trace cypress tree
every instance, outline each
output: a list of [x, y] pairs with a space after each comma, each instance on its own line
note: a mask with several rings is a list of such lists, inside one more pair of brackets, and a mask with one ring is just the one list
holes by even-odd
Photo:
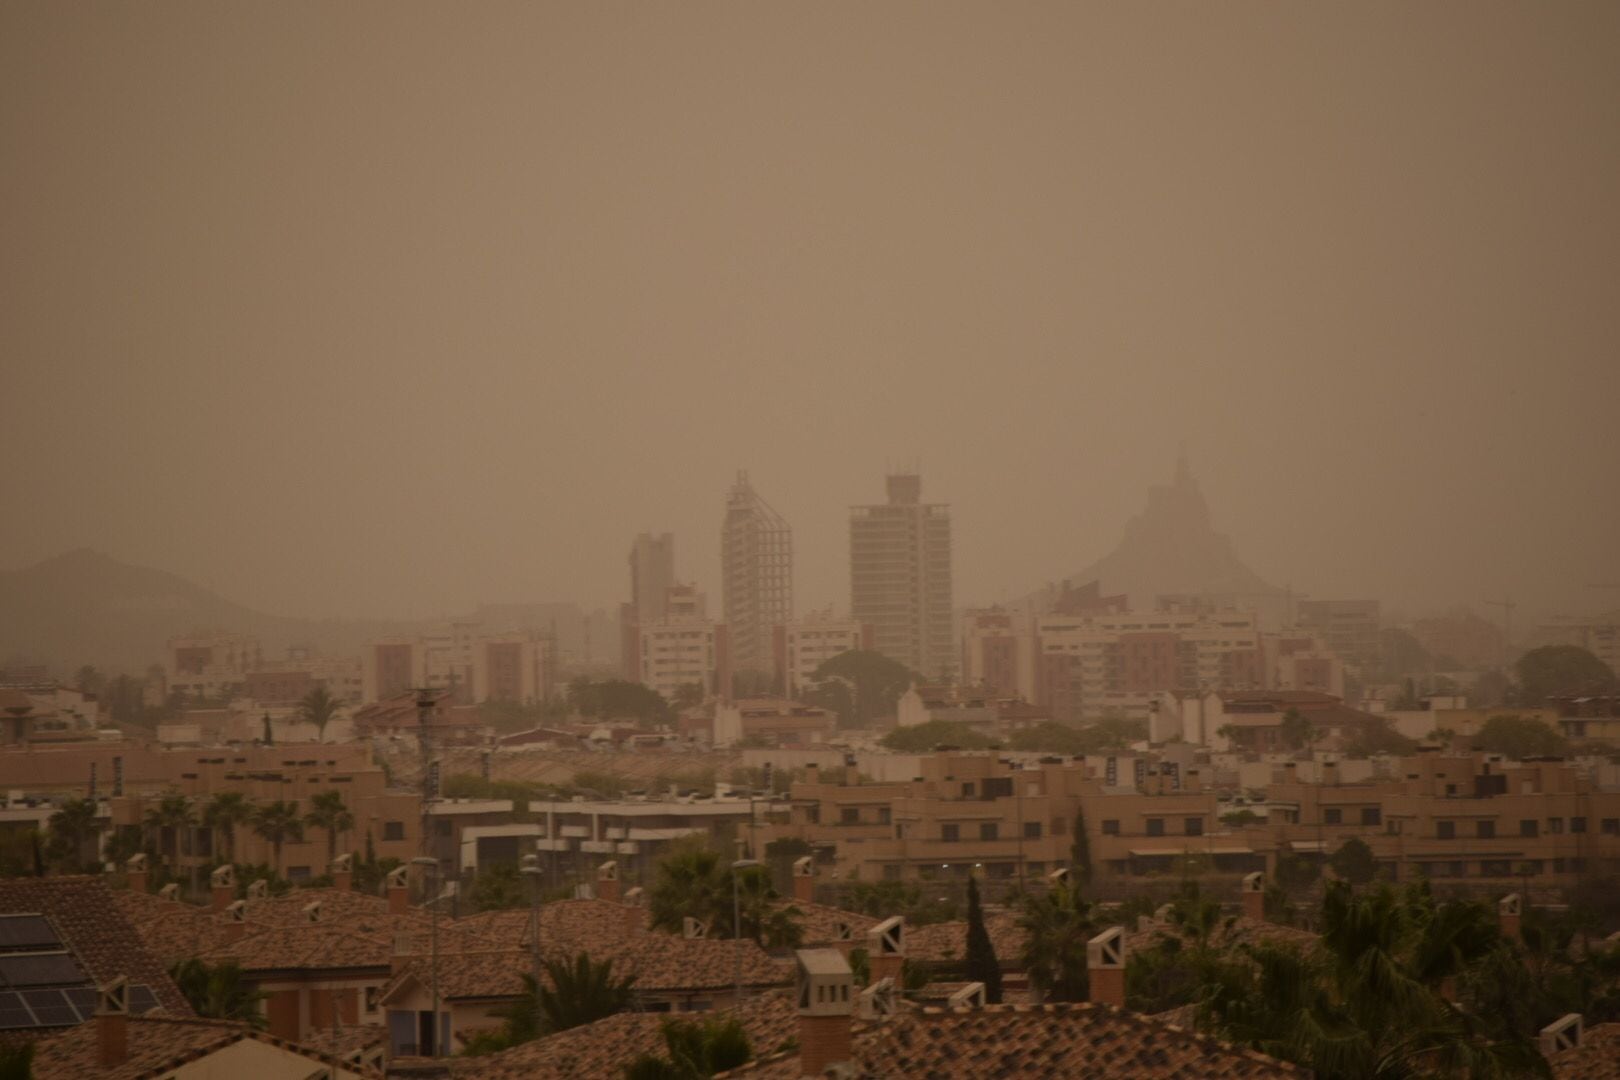
[[1088, 835], [1083, 810], [1078, 810], [1074, 824], [1071, 852], [1071, 873], [1076, 889], [1082, 889], [1089, 885], [1092, 875], [1092, 867]]
[[967, 905], [966, 976], [969, 981], [978, 981], [984, 983], [987, 1003], [1000, 1004], [1002, 999], [1002, 977], [999, 963], [985, 925], [976, 878], [969, 876]]

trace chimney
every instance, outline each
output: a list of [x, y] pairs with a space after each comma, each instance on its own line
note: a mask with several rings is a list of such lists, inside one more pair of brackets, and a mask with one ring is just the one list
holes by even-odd
[[128, 886], [132, 892], [146, 893], [149, 883], [148, 858], [144, 853], [139, 853], [130, 857], [126, 862], [126, 873]]
[[408, 866], [401, 866], [389, 872], [387, 879], [387, 898], [389, 915], [406, 915], [409, 909], [409, 897]]
[[633, 934], [645, 929], [645, 919], [642, 908], [645, 895], [643, 888], [636, 886], [626, 890], [621, 899], [621, 903], [625, 905], [626, 913], [626, 931]]
[[871, 928], [868, 933], [869, 982], [874, 984], [886, 978], [891, 979], [896, 986], [903, 985], [903, 969], [905, 956], [903, 916], [892, 916]]
[[814, 874], [813, 857], [806, 855], [794, 861], [792, 870], [793, 882], [793, 896], [795, 901], [805, 903], [814, 903], [815, 878]]
[[321, 922], [321, 913], [322, 907], [321, 902], [318, 900], [305, 905], [302, 909], [302, 914], [305, 921], [312, 924]]
[[617, 865], [616, 861], [610, 860], [599, 865], [597, 869], [596, 882], [596, 895], [600, 899], [616, 902], [620, 901], [620, 884]]
[[800, 1075], [808, 1077], [821, 1077], [831, 1066], [852, 1061], [851, 1028], [853, 1009], [853, 978], [850, 967], [841, 953], [833, 949], [808, 949], [796, 951], [798, 996]]
[[1521, 939], [1522, 905], [1520, 894], [1512, 893], [1502, 898], [1498, 905], [1498, 921], [1500, 931], [1503, 937], [1515, 942]]
[[1242, 913], [1245, 918], [1256, 921], [1265, 921], [1265, 892], [1264, 873], [1257, 871], [1244, 875], [1241, 885], [1241, 893]]
[[103, 1069], [112, 1069], [124, 1064], [128, 1057], [128, 984], [126, 978], [120, 977], [99, 989], [96, 1022], [99, 1066]]
[[1123, 927], [1115, 926], [1091, 939], [1087, 944], [1089, 979], [1089, 998], [1093, 1003], [1107, 1004], [1120, 1009], [1125, 1007], [1126, 938]]
[[267, 899], [269, 895], [269, 880], [260, 878], [249, 883], [246, 890], [246, 899], [250, 901]]
[[245, 916], [246, 912], [246, 901], [237, 900], [229, 904], [224, 910], [226, 921], [225, 940], [232, 943], [239, 941], [245, 936], [246, 926]]
[[234, 900], [236, 883], [234, 869], [229, 863], [215, 869], [210, 875], [211, 897], [211, 909], [216, 912], [224, 911]]
[[180, 900], [179, 889], [179, 884], [174, 882], [170, 882], [161, 887], [158, 892], [159, 897], [165, 900], [178, 902]]
[[1539, 1048], [1543, 1056], [1549, 1058], [1562, 1051], [1579, 1047], [1583, 1040], [1583, 1019], [1580, 1013], [1569, 1013], [1543, 1028], [1539, 1033]]
[[334, 889], [343, 892], [353, 891], [353, 854], [347, 852], [337, 856], [332, 862], [330, 868]]

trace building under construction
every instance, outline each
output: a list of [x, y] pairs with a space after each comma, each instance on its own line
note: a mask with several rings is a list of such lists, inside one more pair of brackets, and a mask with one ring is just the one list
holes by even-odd
[[736, 671], [767, 673], [772, 670], [772, 628], [792, 619], [792, 529], [753, 489], [745, 473], [740, 472], [727, 496], [721, 541], [724, 619], [729, 628]]

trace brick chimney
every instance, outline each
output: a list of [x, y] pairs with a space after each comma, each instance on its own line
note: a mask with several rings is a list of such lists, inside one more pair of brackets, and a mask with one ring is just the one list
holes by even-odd
[[872, 927], [867, 933], [869, 970], [869, 983], [875, 984], [885, 978], [890, 978], [897, 987], [903, 984], [902, 976], [905, 956], [903, 916], [893, 916]]
[[808, 1077], [822, 1077], [830, 1066], [851, 1061], [851, 1027], [854, 1001], [853, 978], [850, 967], [841, 953], [834, 949], [807, 949], [796, 952], [799, 1032], [800, 1075]]
[[236, 880], [234, 869], [229, 863], [215, 869], [210, 876], [211, 898], [211, 909], [216, 912], [224, 911], [235, 899]]
[[95, 1018], [98, 1048], [98, 1065], [104, 1069], [112, 1069], [124, 1064], [128, 1057], [128, 984], [126, 978], [120, 977], [99, 989], [97, 1010]]
[[621, 903], [625, 906], [626, 920], [626, 931], [633, 934], [646, 928], [645, 918], [642, 906], [645, 899], [645, 892], [639, 885], [625, 891], [621, 898]]
[[1091, 939], [1087, 945], [1090, 1000], [1095, 1003], [1108, 1004], [1121, 1009], [1125, 1008], [1126, 939], [1123, 927], [1115, 926]]
[[812, 856], [806, 855], [794, 861], [792, 870], [793, 882], [793, 896], [795, 901], [806, 903], [814, 903], [815, 876]]
[[620, 884], [617, 865], [616, 861], [610, 860], [599, 865], [597, 869], [596, 882], [596, 894], [599, 899], [615, 902], [620, 901]]
[[170, 882], [161, 887], [158, 891], [159, 897], [165, 900], [174, 901], [178, 902], [180, 900], [179, 889], [179, 884], [174, 882]]
[[388, 910], [391, 915], [406, 915], [409, 909], [409, 886], [407, 866], [401, 866], [387, 873], [387, 894]]
[[224, 910], [225, 920], [225, 938], [227, 942], [235, 942], [240, 940], [245, 936], [246, 928], [246, 901], [237, 900], [229, 904]]
[[1242, 915], [1250, 920], [1265, 921], [1265, 888], [1264, 873], [1257, 871], [1245, 875], [1241, 884]]
[[1513, 941], [1518, 941], [1521, 937], [1522, 913], [1522, 904], [1520, 895], [1516, 893], [1506, 895], [1498, 902], [1498, 923], [1502, 936]]
[[132, 892], [146, 893], [149, 885], [148, 857], [143, 853], [139, 853], [130, 857], [126, 862], [126, 874], [128, 886]]
[[1580, 1013], [1569, 1013], [1540, 1030], [1538, 1040], [1540, 1052], [1548, 1058], [1562, 1051], [1579, 1047], [1583, 1040], [1583, 1019]]
[[337, 856], [330, 865], [330, 872], [332, 877], [334, 889], [343, 892], [353, 891], [353, 854], [347, 852]]

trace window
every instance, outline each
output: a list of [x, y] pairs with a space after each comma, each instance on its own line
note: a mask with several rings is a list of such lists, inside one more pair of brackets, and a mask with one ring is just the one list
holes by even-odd
[[1513, 870], [1511, 862], [1507, 860], [1483, 860], [1481, 864], [1481, 875], [1487, 877], [1507, 877], [1512, 876]]
[[958, 824], [948, 824], [941, 825], [941, 837], [942, 841], [951, 842], [957, 842], [960, 838]]
[[1361, 824], [1368, 826], [1377, 826], [1382, 824], [1381, 812], [1381, 808], [1377, 807], [1363, 807], [1360, 813]]
[[1603, 834], [1614, 835], [1620, 834], [1620, 819], [1614, 818], [1601, 819], [1600, 830]]
[[1334, 825], [1342, 824], [1342, 810], [1339, 808], [1325, 808], [1323, 811], [1323, 824]]
[[1549, 835], [1558, 835], [1564, 833], [1564, 820], [1560, 817], [1548, 818], [1547, 826]]
[[1535, 820], [1521, 820], [1520, 825], [1520, 836], [1533, 838], [1539, 836], [1539, 823]]
[[1104, 819], [1101, 825], [1101, 834], [1106, 835], [1116, 836], [1120, 835], [1120, 822], [1116, 819]]
[[1571, 817], [1569, 823], [1569, 831], [1573, 834], [1585, 834], [1587, 831], [1587, 818], [1583, 816], [1579, 817]]
[[962, 798], [972, 798], [975, 794], [975, 784], [972, 782], [962, 782]]
[[386, 841], [397, 841], [405, 839], [404, 823], [400, 821], [388, 821], [384, 823], [383, 832], [383, 839]]
[[1496, 834], [1495, 823], [1493, 820], [1481, 820], [1476, 823], [1476, 832], [1478, 838], [1489, 839], [1495, 838]]
[[1146, 820], [1146, 835], [1152, 837], [1165, 835], [1164, 823], [1163, 819], [1157, 818], [1150, 818]]
[[1023, 836], [1027, 839], [1038, 839], [1041, 835], [1041, 824], [1038, 822], [1025, 822], [1023, 828]]
[[852, 807], [843, 807], [840, 812], [840, 820], [841, 824], [851, 825], [859, 823], [860, 816], [858, 808]]
[[1439, 839], [1451, 839], [1455, 838], [1455, 822], [1451, 821], [1438, 821], [1436, 824], [1436, 837]]
[[1184, 834], [1188, 836], [1200, 836], [1204, 833], [1202, 817], [1189, 817], [1184, 819]]
[[884, 806], [878, 808], [878, 823], [884, 825], [890, 824], [891, 820], [891, 807]]
[[998, 839], [998, 825], [994, 822], [986, 822], [979, 825], [979, 840], [994, 840]]
[[900, 864], [892, 863], [884, 865], [883, 870], [884, 880], [900, 880], [902, 876], [903, 868]]
[[287, 869], [286, 877], [289, 882], [299, 882], [308, 881], [312, 875], [310, 866], [292, 866]]
[[436, 834], [440, 836], [450, 836], [452, 831], [453, 822], [449, 820], [439, 820], [434, 822]]

